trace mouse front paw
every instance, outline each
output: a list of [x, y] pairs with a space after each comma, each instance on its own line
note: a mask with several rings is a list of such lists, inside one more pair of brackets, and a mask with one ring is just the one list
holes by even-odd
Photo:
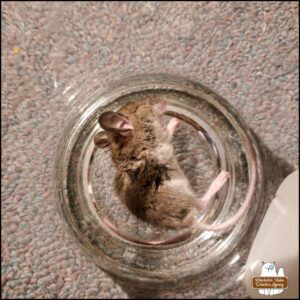
[[167, 126], [167, 129], [171, 137], [172, 137], [175, 131], [180, 125], [180, 120], [177, 118], [173, 117], [169, 122]]

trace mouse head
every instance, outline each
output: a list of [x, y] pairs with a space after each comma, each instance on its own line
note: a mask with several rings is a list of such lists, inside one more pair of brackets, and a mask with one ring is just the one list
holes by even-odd
[[162, 114], [164, 113], [166, 105], [161, 101], [149, 101], [139, 101], [129, 104], [121, 109], [117, 112], [109, 111], [102, 113], [98, 120], [100, 125], [104, 130], [100, 132], [95, 136], [94, 141], [95, 145], [100, 148], [110, 147], [112, 154], [112, 158], [116, 166], [133, 167], [132, 164], [139, 164], [142, 159], [146, 157], [148, 158], [155, 152], [155, 148], [166, 140], [166, 131], [162, 123]]

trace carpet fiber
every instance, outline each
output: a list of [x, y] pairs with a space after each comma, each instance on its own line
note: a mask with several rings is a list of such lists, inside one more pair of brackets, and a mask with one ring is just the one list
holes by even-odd
[[[166, 73], [182, 75], [198, 81], [209, 87], [228, 100], [240, 113], [269, 153], [265, 160], [281, 161], [271, 174], [270, 181], [279, 176], [281, 168], [287, 165], [289, 172], [298, 166], [298, 107], [299, 53], [298, 2], [292, 2], [145, 2], [84, 2], [2, 2], [1, 22], [2, 26], [2, 122], [2, 195], [1, 210], [2, 228], [1, 285], [3, 298], [130, 298], [126, 291], [86, 258], [66, 231], [57, 212], [55, 194], [53, 188], [53, 161], [68, 109], [66, 99], [67, 94], [71, 100], [75, 90], [88, 74], [104, 83], [129, 75], [145, 73]], [[226, 298], [246, 298], [245, 290], [240, 284], [215, 297]], [[197, 291], [182, 292], [166, 296], [198, 298]]]

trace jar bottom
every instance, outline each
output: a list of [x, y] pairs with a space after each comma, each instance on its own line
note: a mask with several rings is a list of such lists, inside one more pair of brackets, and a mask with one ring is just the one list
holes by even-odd
[[[229, 272], [233, 278], [238, 272], [231, 274], [232, 266], [240, 259], [235, 251], [251, 228], [252, 221], [259, 216], [261, 205], [262, 179], [261, 160], [256, 142], [241, 118], [228, 102], [202, 85], [177, 76], [159, 75], [149, 75], [130, 78], [103, 88], [90, 87], [91, 91], [86, 91], [85, 99], [69, 120], [58, 152], [56, 178], [60, 211], [68, 227], [80, 246], [92, 260], [104, 270], [121, 278], [141, 284], [146, 283], [162, 286], [191, 278], [202, 278], [203, 282], [213, 274], [217, 278], [216, 271], [217, 265], [223, 275]], [[174, 230], [164, 230], [135, 218], [120, 202], [113, 192], [114, 167], [111, 161], [109, 152], [96, 149], [92, 140], [100, 128], [97, 121], [101, 113], [108, 110], [117, 110], [131, 101], [136, 101], [144, 95], [160, 95], [167, 103], [167, 111], [166, 120], [174, 115], [183, 121], [174, 137], [173, 145], [180, 164], [196, 193], [201, 197], [220, 170], [227, 170], [231, 176], [226, 184], [213, 200], [209, 209], [198, 216], [201, 222], [217, 224], [225, 221], [236, 212], [243, 203], [248, 192], [253, 172], [257, 176], [256, 188], [253, 193], [251, 205], [246, 213], [232, 230], [223, 232], [204, 231], [176, 244], [147, 246], [135, 244], [112, 233], [103, 221], [106, 217], [117, 227], [136, 239], [159, 239], [166, 238], [179, 234]], [[254, 161], [256, 168], [252, 168]]]

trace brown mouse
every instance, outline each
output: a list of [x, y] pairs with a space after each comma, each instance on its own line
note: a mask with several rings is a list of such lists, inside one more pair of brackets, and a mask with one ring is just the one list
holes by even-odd
[[226, 229], [234, 225], [248, 207], [250, 200], [240, 208], [238, 212], [225, 223], [217, 225], [197, 224], [196, 219], [197, 211], [204, 211], [213, 195], [217, 193], [228, 179], [227, 171], [221, 171], [202, 198], [198, 199], [177, 161], [171, 141], [173, 134], [180, 123], [177, 118], [172, 118], [166, 126], [163, 125], [162, 118], [166, 106], [164, 102], [157, 99], [144, 99], [127, 105], [116, 112], [109, 111], [102, 114], [99, 118], [99, 124], [104, 130], [97, 133], [94, 139], [95, 145], [100, 148], [110, 147], [113, 162], [116, 168], [116, 173], [114, 179], [114, 190], [120, 199], [134, 215], [143, 220], [157, 225], [175, 229], [186, 228], [185, 232], [173, 238], [163, 241], [138, 241], [128, 237], [115, 228], [108, 220], [105, 221], [112, 230], [127, 239], [144, 245], [168, 244], [180, 241], [200, 230], [210, 230], [214, 231]]

